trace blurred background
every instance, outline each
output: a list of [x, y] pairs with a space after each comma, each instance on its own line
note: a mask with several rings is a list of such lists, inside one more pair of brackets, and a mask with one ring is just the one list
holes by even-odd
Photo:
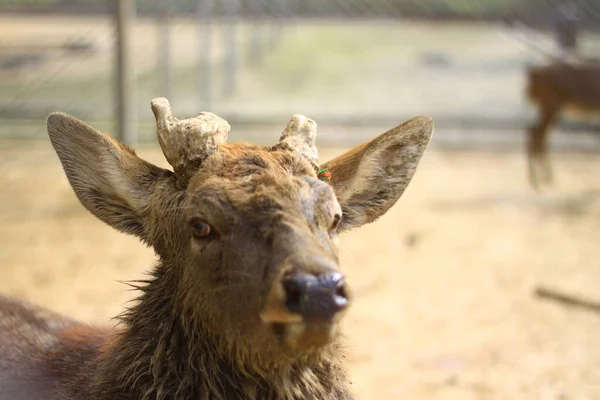
[[[45, 120], [50, 111], [65, 111], [136, 147], [140, 156], [166, 167], [157, 144], [150, 99], [168, 96], [176, 116], [189, 117], [204, 109], [219, 114], [233, 126], [230, 139], [273, 144], [293, 113], [302, 113], [318, 121], [321, 161], [333, 157], [412, 117], [426, 114], [436, 121], [436, 134], [408, 190], [395, 207], [379, 221], [342, 238], [342, 260], [358, 298], [346, 322], [354, 388], [360, 399], [600, 399], [600, 290], [600, 91], [588, 93], [590, 113], [564, 113], [548, 134], [555, 184], [536, 191], [527, 180], [526, 129], [539, 119], [539, 110], [527, 99], [527, 69], [569, 56], [579, 60], [600, 59], [600, 2], [596, 0], [131, 0], [0, 0], [0, 291], [32, 300], [89, 322], [106, 323], [134, 296], [120, 281], [136, 279], [155, 261], [152, 251], [94, 219], [77, 202], [46, 137]], [[600, 79], [600, 66], [571, 89], [580, 91]], [[555, 297], [539, 296], [540, 287]], [[558, 294], [570, 299], [555, 302]], [[559, 81], [571, 81], [567, 72]]]

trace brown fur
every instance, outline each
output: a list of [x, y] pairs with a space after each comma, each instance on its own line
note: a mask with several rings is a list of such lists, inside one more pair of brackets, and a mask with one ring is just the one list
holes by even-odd
[[[48, 120], [49, 135], [77, 197], [89, 211], [118, 230], [135, 235], [154, 248], [160, 259], [146, 280], [130, 283], [140, 291], [139, 299], [120, 316], [120, 325], [114, 329], [90, 327], [12, 299], [0, 297], [0, 400], [9, 399], [323, 399], [352, 399], [344, 366], [343, 339], [337, 330], [338, 318], [329, 325], [265, 323], [259, 317], [273, 287], [290, 268], [314, 274], [338, 269], [337, 228], [331, 228], [334, 214], [345, 211], [339, 232], [373, 221], [395, 203], [410, 180], [432, 132], [433, 124], [428, 118], [417, 118], [326, 164], [333, 173], [332, 185], [317, 179], [314, 163], [286, 146], [259, 147], [247, 144], [223, 145], [194, 171], [185, 171], [191, 177], [185, 188], [179, 188], [173, 173], [140, 160], [132, 150], [74, 118], [55, 113]], [[215, 232], [211, 237], [198, 239], [192, 235], [189, 220], [205, 220]]]
[[557, 61], [548, 65], [530, 68], [527, 72], [527, 92], [529, 99], [538, 107], [538, 120], [528, 131], [527, 144], [530, 183], [537, 188], [541, 180], [547, 183], [552, 182], [552, 172], [548, 152], [549, 132], [556, 120], [564, 109], [570, 109], [582, 113], [600, 112], [600, 63], [590, 60], [583, 62], [571, 62]]

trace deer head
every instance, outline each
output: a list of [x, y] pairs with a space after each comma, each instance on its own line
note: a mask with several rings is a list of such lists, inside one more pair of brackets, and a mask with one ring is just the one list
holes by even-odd
[[[181, 325], [198, 332], [240, 360], [290, 361], [315, 353], [335, 340], [339, 321], [351, 300], [350, 290], [338, 265], [338, 234], [376, 220], [398, 200], [411, 179], [433, 131], [433, 122], [427, 117], [417, 117], [326, 163], [318, 164], [315, 121], [296, 114], [284, 130], [278, 143], [269, 147], [225, 143], [230, 128], [226, 122], [210, 112], [183, 121], [173, 117], [166, 99], [154, 99], [152, 103], [160, 146], [174, 172], [158, 167], [139, 158], [131, 149], [69, 115], [57, 112], [48, 118], [48, 133], [78, 199], [95, 216], [118, 230], [135, 235], [154, 248], [161, 261], [153, 274], [154, 278], [144, 291], [162, 304], [168, 304]], [[321, 170], [327, 170], [331, 177], [327, 182], [318, 178]]]

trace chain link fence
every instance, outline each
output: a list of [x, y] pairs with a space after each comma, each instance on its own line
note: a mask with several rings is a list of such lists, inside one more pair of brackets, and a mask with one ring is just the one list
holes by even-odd
[[[525, 2], [518, 0], [337, 0], [330, 1], [318, 0], [179, 0], [166, 2], [158, 0], [137, 0], [138, 15], [154, 15], [164, 9], [164, 4], [168, 4], [172, 12], [177, 15], [188, 15], [197, 11], [200, 4], [212, 4], [212, 17], [224, 16], [234, 6], [239, 16], [244, 18], [271, 17], [304, 18], [340, 18], [344, 19], [383, 18], [433, 18], [439, 20], [496, 20], [517, 19], [532, 25], [548, 27], [554, 19], [569, 15], [577, 16], [583, 25], [596, 30], [600, 16], [600, 4], [594, 0], [533, 0]], [[112, 7], [110, 0], [0, 0], [0, 11], [9, 12], [89, 14], [109, 13]]]
[[[137, 16], [132, 21], [133, 42], [130, 49], [136, 80], [136, 116], [142, 141], [154, 138], [150, 98], [168, 96], [177, 115], [191, 115], [206, 109], [218, 113], [237, 126], [267, 127], [282, 126], [291, 114], [299, 112], [313, 117], [322, 125], [344, 127], [369, 126], [385, 127], [416, 115], [432, 115], [440, 128], [457, 131], [522, 130], [534, 112], [524, 97], [523, 67], [543, 60], [538, 53], [524, 51], [499, 35], [518, 22], [537, 30], [550, 41], [558, 20], [574, 19], [582, 30], [578, 44], [583, 55], [600, 56], [600, 3], [596, 0], [479, 0], [181, 0], [177, 1], [137, 0]], [[115, 131], [115, 54], [114, 1], [84, 0], [0, 0], [0, 136], [24, 138], [45, 136], [45, 118], [49, 112], [60, 110], [80, 117], [107, 131]], [[350, 132], [330, 140], [348, 142], [361, 141]]]

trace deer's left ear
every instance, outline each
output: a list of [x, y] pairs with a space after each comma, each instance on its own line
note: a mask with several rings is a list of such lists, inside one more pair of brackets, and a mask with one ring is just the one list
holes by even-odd
[[416, 117], [384, 133], [377, 137], [322, 165], [320, 169], [327, 169], [331, 174], [331, 183], [342, 208], [343, 217], [338, 231], [351, 229], [374, 221], [390, 209], [401, 196], [414, 174], [418, 163], [429, 142], [434, 129], [434, 122], [429, 117]]
[[87, 124], [69, 115], [62, 113], [53, 113], [48, 117], [47, 124], [48, 133], [52, 144], [61, 162], [67, 177], [76, 195], [84, 207], [101, 220], [120, 231], [135, 235], [148, 243], [148, 237], [143, 224], [157, 183], [164, 179], [168, 179], [173, 173], [153, 165], [136, 156], [134, 151], [108, 136], [99, 132]]

